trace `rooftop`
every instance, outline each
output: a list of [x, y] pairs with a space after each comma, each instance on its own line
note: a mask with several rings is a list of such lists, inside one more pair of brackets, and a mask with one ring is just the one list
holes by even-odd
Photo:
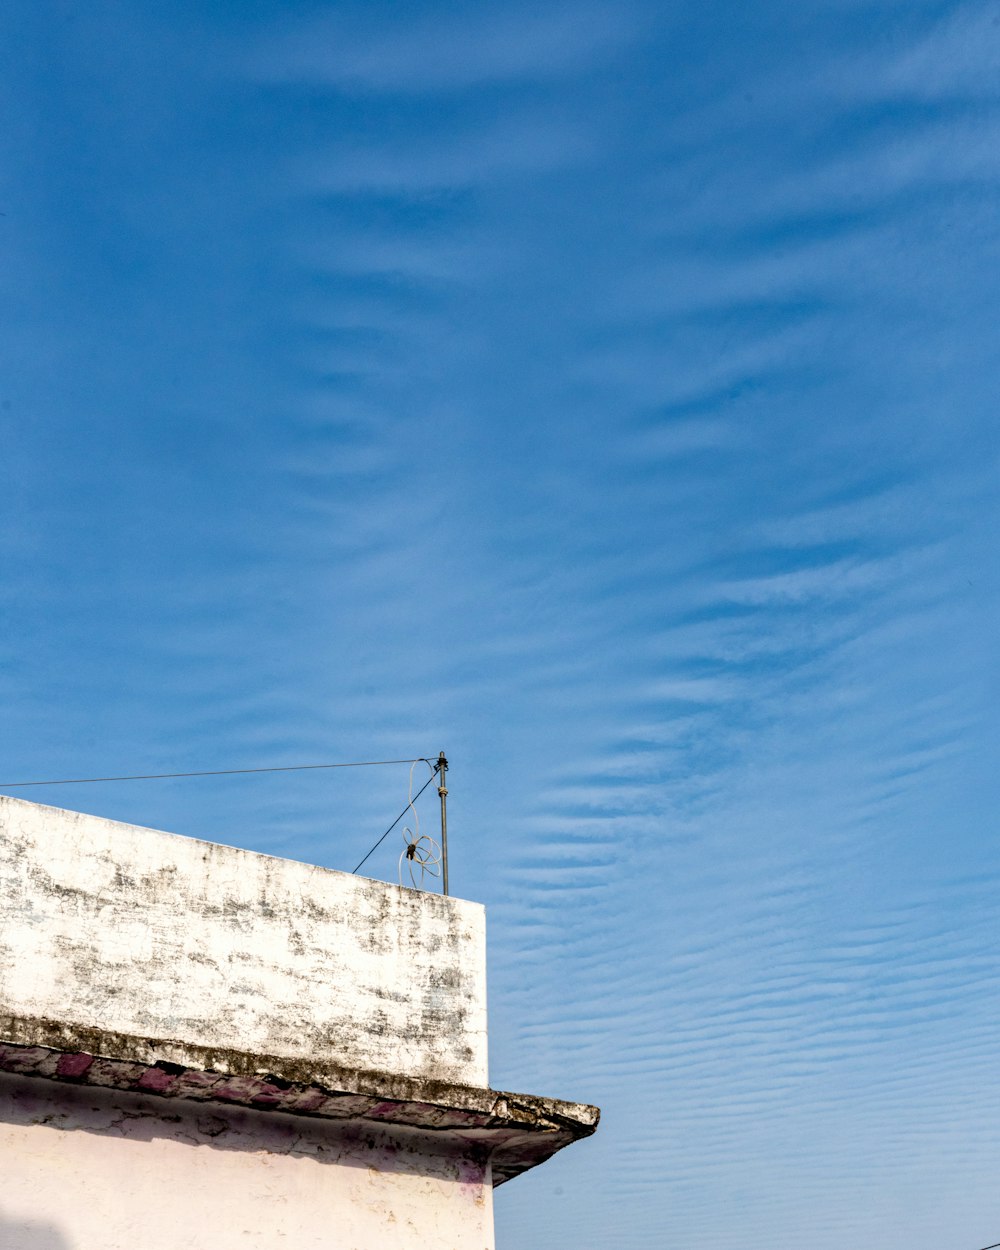
[[490, 1090], [487, 1074], [484, 911], [477, 904], [211, 843], [0, 796], [0, 909], [4, 918], [0, 948], [0, 1069], [45, 1078], [334, 1119], [349, 1118], [428, 1129], [451, 1129], [491, 1150], [495, 1184], [509, 1179], [596, 1128], [599, 1112], [591, 1106]]

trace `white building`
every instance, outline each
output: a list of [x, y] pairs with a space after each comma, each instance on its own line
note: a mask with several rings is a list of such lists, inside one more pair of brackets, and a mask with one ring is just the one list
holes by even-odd
[[0, 1250], [485, 1250], [493, 1250], [492, 1189], [595, 1130], [599, 1112], [590, 1106], [491, 1091], [488, 1085], [484, 913], [478, 904], [0, 796]]

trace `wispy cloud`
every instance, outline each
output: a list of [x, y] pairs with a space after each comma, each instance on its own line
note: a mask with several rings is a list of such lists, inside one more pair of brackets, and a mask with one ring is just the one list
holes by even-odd
[[376, 7], [348, 16], [343, 13], [308, 19], [268, 40], [267, 54], [258, 61], [258, 72], [275, 81], [308, 81], [364, 91], [399, 92], [426, 95], [503, 84], [533, 85], [581, 73], [620, 55], [639, 35], [642, 25], [633, 6], [588, 3], [578, 4], [556, 3], [543, 8], [521, 4], [414, 11], [388, 24]]
[[[502, 1239], [526, 1248], [667, 1243], [701, 1248], [872, 1245], [908, 1250], [989, 1243], [997, 1140], [995, 894], [997, 525], [995, 209], [998, 184], [992, 16], [982, 4], [632, 5], [307, 4], [296, 1], [243, 14], [209, 3], [144, 17], [105, 8], [53, 27], [46, 6], [3, 10], [0, 87], [19, 112], [4, 134], [2, 382], [7, 514], [0, 543], [5, 755], [13, 772], [114, 770], [449, 752], [453, 888], [489, 905], [493, 1080], [604, 1104], [601, 1133], [498, 1195]], [[404, 805], [403, 773], [92, 795], [105, 813], [351, 868]], [[391, 878], [398, 850], [370, 864]]]

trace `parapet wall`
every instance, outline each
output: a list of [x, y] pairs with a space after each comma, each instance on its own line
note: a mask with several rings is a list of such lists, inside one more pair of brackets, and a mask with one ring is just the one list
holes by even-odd
[[488, 1086], [484, 914], [479, 904], [419, 892], [330, 870], [0, 796], [0, 1012], [14, 1041], [54, 1045], [45, 1028], [121, 1035], [148, 1052], [128, 1058], [185, 1063], [185, 1047], [215, 1051], [214, 1069], [226, 1071], [226, 1051], [279, 1057], [311, 1068], [334, 1067], [479, 1087]]

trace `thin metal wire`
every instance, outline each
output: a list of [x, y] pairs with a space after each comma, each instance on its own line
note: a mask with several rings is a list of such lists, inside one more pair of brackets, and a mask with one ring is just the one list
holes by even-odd
[[[227, 769], [155, 774], [146, 774], [9, 782], [0, 782], [0, 790], [55, 785], [86, 784], [241, 775], [247, 775], [301, 771], [410, 764], [410, 796], [405, 807], [352, 871], [355, 875], [372, 854], [410, 810], [416, 811], [413, 805], [437, 775], [437, 768], [433, 762], [425, 757], [410, 757], [403, 759], [308, 764], [241, 769]], [[412, 768], [421, 761], [428, 764], [431, 774], [416, 795], [412, 794]]]
[[405, 759], [309, 764], [242, 769], [229, 769], [172, 773], [46, 780], [38, 781], [0, 782], [0, 790], [51, 785], [82, 784], [148, 780], [190, 778], [229, 775], [241, 775], [373, 766], [408, 764], [427, 762], [423, 757]]
[[395, 819], [351, 872], [356, 874], [371, 855], [406, 815], [414, 803], [433, 781], [436, 773], [432, 773], [419, 791], [408, 800], [407, 804]]

